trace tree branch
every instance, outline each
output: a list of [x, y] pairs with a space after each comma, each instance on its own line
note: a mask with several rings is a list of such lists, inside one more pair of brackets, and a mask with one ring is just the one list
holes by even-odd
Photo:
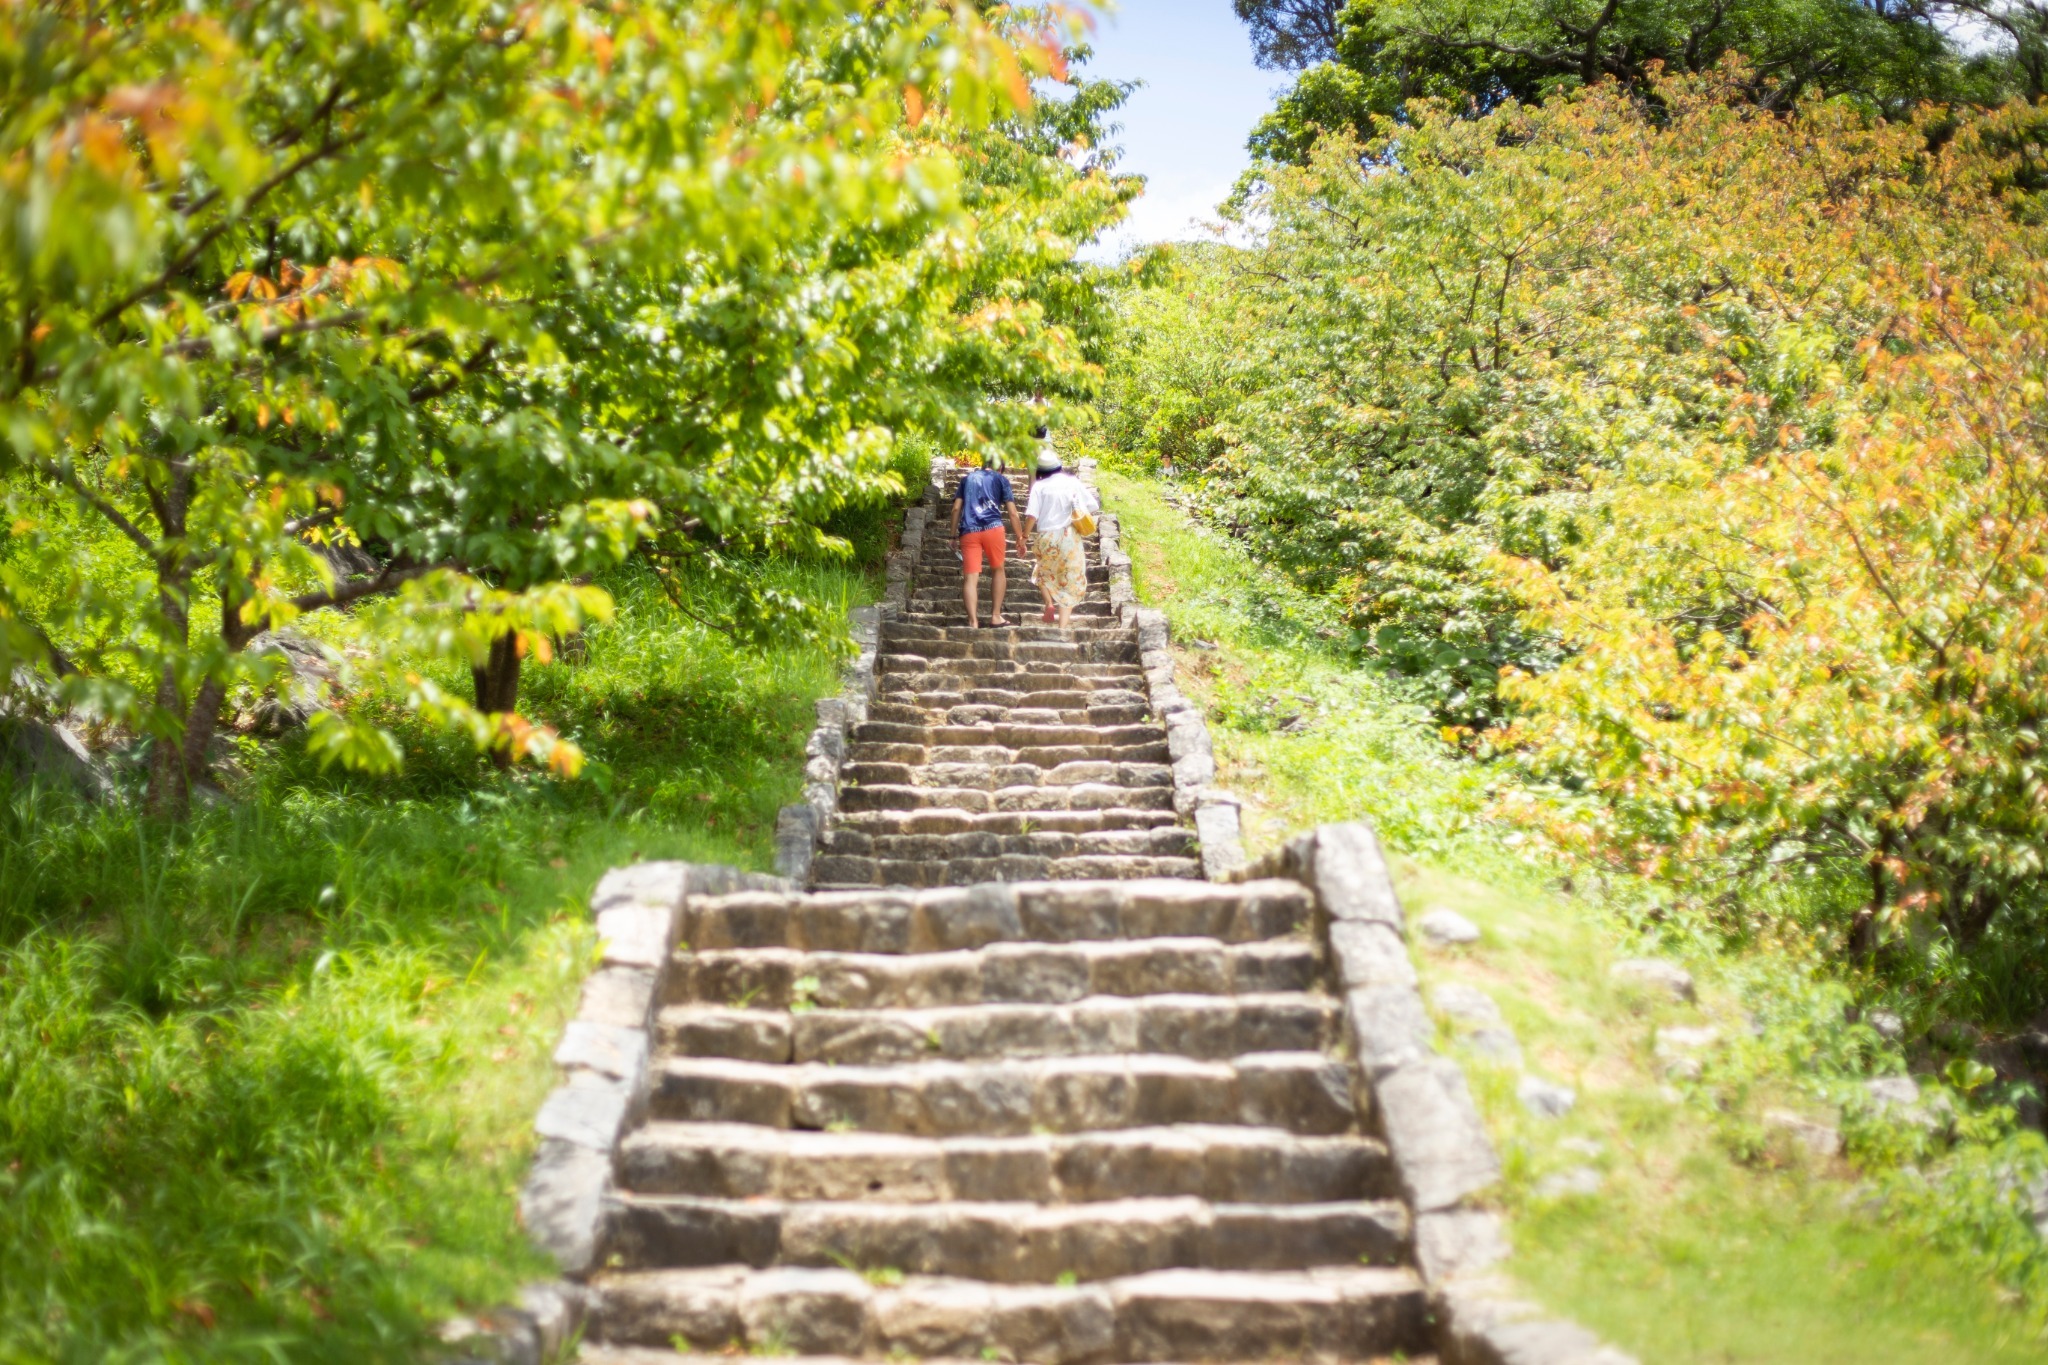
[[440, 380], [415, 385], [408, 393], [408, 401], [414, 405], [445, 396], [490, 363], [498, 343], [496, 338], [488, 338], [477, 351], [460, 365], [458, 373], [446, 375]]
[[38, 472], [68, 488], [153, 560], [158, 557], [160, 547], [113, 504], [87, 486], [69, 467], [38, 459], [28, 461]]
[[449, 567], [443, 564], [405, 565], [394, 564], [385, 567], [377, 577], [339, 585], [327, 591], [304, 594], [292, 599], [291, 605], [301, 613], [332, 607], [345, 606], [360, 600], [395, 590], [407, 582], [422, 576], [438, 568]]
[[187, 270], [205, 250], [275, 189], [303, 170], [361, 140], [364, 134], [359, 132], [340, 138], [332, 138], [300, 155], [257, 185], [241, 203], [238, 213], [226, 215], [206, 230], [159, 274], [102, 311], [91, 324], [94, 329], [107, 326], [136, 304], [160, 292]]

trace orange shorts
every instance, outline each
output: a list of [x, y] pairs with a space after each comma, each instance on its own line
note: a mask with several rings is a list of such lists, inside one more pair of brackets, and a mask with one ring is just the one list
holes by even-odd
[[964, 574], [973, 575], [981, 572], [984, 554], [995, 568], [1005, 563], [1006, 544], [1004, 528], [998, 526], [960, 534]]

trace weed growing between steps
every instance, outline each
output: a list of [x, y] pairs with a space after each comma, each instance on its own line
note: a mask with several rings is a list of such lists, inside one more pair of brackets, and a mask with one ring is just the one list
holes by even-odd
[[[1710, 927], [1672, 915], [1643, 885], [1586, 885], [1583, 872], [1542, 856], [1487, 815], [1500, 774], [1445, 749], [1401, 685], [1341, 655], [1322, 607], [1174, 508], [1169, 487], [1103, 473], [1104, 490], [1123, 519], [1140, 597], [1170, 612], [1183, 685], [1209, 709], [1222, 784], [1245, 800], [1245, 839], [1253, 857], [1307, 826], [1367, 815], [1390, 848], [1410, 916], [1445, 906], [1479, 925], [1476, 945], [1415, 951], [1427, 993], [1452, 982], [1484, 990], [1519, 1041], [1523, 1067], [1489, 1059], [1473, 1025], [1442, 1018], [1445, 1045], [1464, 1061], [1507, 1165], [1500, 1198], [1513, 1216], [1514, 1274], [1551, 1309], [1578, 1319], [1647, 1362], [2038, 1361], [2048, 1264], [2020, 1187], [2048, 1165], [2039, 1137], [2015, 1133], [2005, 1106], [1983, 1102], [1980, 1077], [1957, 1065], [1948, 1084], [1921, 1086], [1933, 1128], [1872, 1106], [1861, 1082], [1903, 1069], [1897, 1046], [1844, 1014], [1854, 990], [1795, 935], [1732, 947]], [[1609, 980], [1612, 962], [1648, 952], [1684, 961], [1697, 978], [1697, 1004]], [[1563, 1119], [1536, 1118], [1517, 1095], [1523, 1073], [1577, 1092]], [[1847, 1140], [1847, 1158], [1811, 1153], [1784, 1123], [1791, 1116], [1836, 1127]], [[1656, 1056], [1658, 1028], [1713, 1029], [1692, 1079], [1677, 1047]]]
[[[406, 773], [387, 781], [323, 774], [292, 741], [267, 748], [246, 739], [228, 800], [176, 830], [18, 789], [0, 797], [0, 1360], [410, 1360], [437, 1319], [460, 1306], [486, 1307], [543, 1270], [512, 1213], [535, 1110], [553, 1077], [548, 1056], [594, 947], [583, 906], [599, 874], [640, 856], [768, 865], [775, 810], [796, 794], [812, 699], [838, 685], [832, 649], [742, 647], [677, 617], [648, 573], [616, 579], [617, 621], [588, 635], [586, 662], [528, 669], [528, 712], [578, 739], [593, 762], [580, 782], [495, 773], [474, 752], [414, 731]], [[778, 587], [848, 606], [872, 599], [872, 584], [849, 569], [813, 564], [772, 568]]]

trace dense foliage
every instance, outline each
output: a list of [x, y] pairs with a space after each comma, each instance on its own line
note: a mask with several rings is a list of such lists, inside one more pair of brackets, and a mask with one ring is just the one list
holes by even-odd
[[1990, 101], [2040, 95], [2043, 52], [2048, 46], [2048, 11], [2028, 0], [1933, 0], [1929, 3], [1853, 0], [1372, 0], [1238, 0], [1256, 49], [1270, 64], [1295, 67], [1302, 73], [1252, 135], [1252, 150], [1264, 159], [1302, 162], [1318, 129], [1348, 129], [1363, 139], [1404, 118], [1407, 101], [1428, 96], [1475, 113], [1613, 79], [1647, 93], [1660, 73], [1703, 73], [1737, 52], [1748, 60], [1745, 97], [1770, 108], [1788, 109], [1809, 92], [1854, 97], [1870, 108], [1901, 114], [1923, 99]]
[[[0, 411], [7, 437], [0, 449], [0, 679], [53, 682], [55, 700], [154, 738], [150, 789], [158, 810], [183, 810], [231, 694], [275, 680], [276, 657], [249, 648], [262, 632], [346, 606], [379, 622], [338, 665], [349, 685], [397, 687], [416, 712], [465, 730], [506, 759], [528, 753], [573, 769], [576, 750], [515, 714], [519, 662], [609, 606], [580, 580], [651, 539], [659, 563], [727, 577], [741, 624], [805, 615], [806, 604], [750, 591], [734, 557], [818, 544], [820, 523], [886, 474], [892, 432], [921, 424], [952, 444], [1020, 439], [1031, 419], [1006, 398], [1086, 384], [1070, 300], [1072, 249], [1131, 193], [1096, 156], [1061, 157], [1056, 135], [1083, 136], [1119, 92], [1099, 86], [1047, 113], [1029, 82], [1067, 79], [1063, 11], [835, 0], [590, 7], [469, 0], [336, 7], [275, 0], [266, 4], [130, 6], [111, 29], [90, 5], [12, 9], [0, 18], [0, 225]], [[315, 750], [359, 768], [391, 769], [400, 754], [389, 730], [346, 708], [316, 717]], [[474, 666], [474, 696], [440, 686], [405, 660], [458, 657]]]
[[1263, 557], [1337, 599], [1365, 643], [1427, 680], [1440, 715], [1463, 727], [1514, 721], [1489, 741], [1572, 798], [1534, 805], [1562, 838], [1718, 897], [1758, 876], [1813, 875], [1838, 929], [1860, 947], [1929, 931], [1964, 950], [1989, 935], [2010, 948], [2038, 936], [2048, 796], [2036, 754], [2048, 686], [2040, 643], [2048, 449], [2040, 425], [2047, 243], [2018, 181], [2040, 147], [2037, 115], [2024, 107], [1876, 122], [1845, 103], [1804, 103], [1791, 118], [1758, 110], [1738, 67], [1723, 75], [1662, 81], [1653, 107], [1615, 86], [1471, 119], [1417, 106], [1411, 126], [1368, 146], [1326, 138], [1305, 167], [1276, 169], [1253, 203], [1268, 225], [1260, 247], [1190, 254], [1176, 283], [1129, 300], [1132, 346], [1114, 370], [1107, 435], [1200, 474], [1200, 505]]

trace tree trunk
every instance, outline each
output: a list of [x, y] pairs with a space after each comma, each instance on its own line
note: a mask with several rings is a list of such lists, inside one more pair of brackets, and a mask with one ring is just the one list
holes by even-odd
[[[149, 780], [146, 801], [150, 813], [164, 819], [183, 820], [189, 812], [189, 777], [179, 736], [159, 735], [152, 741], [149, 758]], [[167, 667], [159, 681], [156, 697], [157, 706], [166, 714], [176, 715], [181, 707], [181, 698], [174, 673]]]
[[[516, 710], [520, 675], [521, 659], [516, 632], [508, 632], [494, 641], [484, 667], [472, 669], [475, 703], [479, 711], [492, 716], [510, 713]], [[502, 743], [495, 743], [491, 750], [492, 762], [501, 769], [510, 768], [512, 759], [509, 748]]]

